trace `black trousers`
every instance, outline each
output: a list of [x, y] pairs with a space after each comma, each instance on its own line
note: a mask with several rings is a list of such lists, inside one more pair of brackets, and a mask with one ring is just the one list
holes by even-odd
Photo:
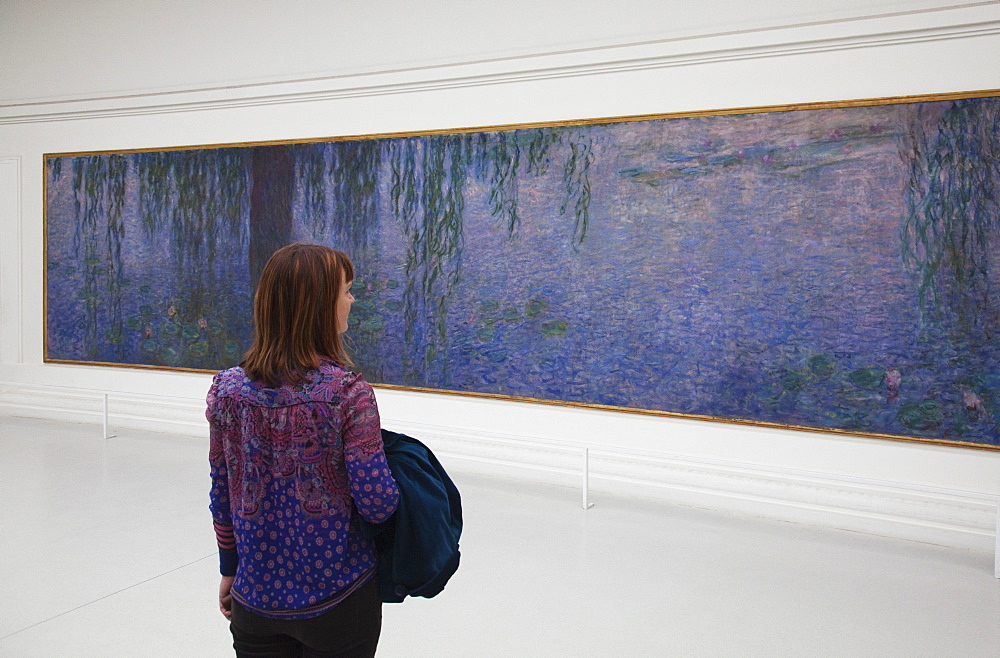
[[372, 658], [375, 654], [381, 628], [381, 603], [377, 576], [373, 578], [329, 611], [317, 617], [303, 620], [272, 619], [256, 614], [233, 600], [230, 628], [234, 641], [237, 658]]

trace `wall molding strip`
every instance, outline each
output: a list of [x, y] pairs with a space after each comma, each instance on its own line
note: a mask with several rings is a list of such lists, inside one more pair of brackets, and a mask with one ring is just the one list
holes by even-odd
[[[670, 503], [913, 540], [966, 549], [995, 552], [995, 575], [1000, 579], [1000, 544], [997, 533], [1000, 510], [1000, 495], [892, 481], [580, 442], [470, 430], [383, 417], [383, 426], [413, 435], [428, 444], [443, 461], [461, 462], [463, 470], [576, 488], [582, 486], [583, 508], [589, 507], [595, 492], [660, 499]], [[98, 425], [108, 417], [120, 434], [124, 428], [173, 433], [205, 439], [208, 433], [202, 398], [157, 395], [0, 381], [0, 414]], [[103, 437], [110, 436], [106, 419]], [[106, 395], [110, 405], [101, 409]], [[101, 430], [93, 429], [95, 440]]]
[[824, 31], [811, 35], [781, 27], [788, 35], [761, 32], [756, 35], [786, 38], [749, 45], [731, 45], [730, 35], [620, 46], [409, 69], [357, 73], [288, 81], [271, 81], [195, 89], [0, 104], [0, 125], [185, 112], [326, 101], [375, 96], [384, 96], [654, 70], [872, 48], [897, 47], [923, 43], [1000, 36], [1000, 19], [993, 18], [964, 23], [893, 30], [878, 24], [883, 29], [846, 36], [830, 36]]
[[0, 244], [0, 306], [3, 310], [0, 314], [0, 363], [18, 364], [23, 362], [23, 342], [22, 337], [23, 315], [23, 298], [22, 279], [24, 258], [23, 231], [23, 220], [21, 206], [21, 157], [0, 157], [0, 226], [6, 239]]

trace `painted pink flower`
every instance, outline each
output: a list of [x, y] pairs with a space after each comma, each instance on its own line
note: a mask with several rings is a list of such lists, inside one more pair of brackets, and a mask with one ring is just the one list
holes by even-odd
[[172, 304], [168, 307], [167, 312], [168, 316], [172, 317], [176, 315], [177, 312], [173, 304]]
[[901, 374], [896, 368], [891, 368], [886, 371], [884, 378], [887, 386], [890, 391], [894, 391], [897, 390], [901, 382]]
[[982, 403], [981, 399], [976, 394], [971, 391], [965, 390], [967, 391], [963, 391], [963, 401], [967, 410], [972, 411], [977, 410]]

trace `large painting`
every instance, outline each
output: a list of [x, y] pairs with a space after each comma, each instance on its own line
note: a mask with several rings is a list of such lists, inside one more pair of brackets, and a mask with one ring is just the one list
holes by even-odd
[[297, 240], [328, 244], [350, 253], [357, 265], [349, 338], [359, 371], [382, 385], [997, 449], [1000, 441], [1000, 92], [981, 93], [441, 132], [141, 151], [46, 155], [46, 361], [215, 371], [236, 364], [251, 340], [252, 291], [263, 264], [274, 249]]

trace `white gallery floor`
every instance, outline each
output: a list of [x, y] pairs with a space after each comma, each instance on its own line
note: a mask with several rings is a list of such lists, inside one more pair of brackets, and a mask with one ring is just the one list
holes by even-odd
[[[1000, 657], [1000, 582], [993, 577], [993, 555], [594, 493], [596, 507], [583, 512], [576, 490], [472, 474], [444, 461], [463, 494], [465, 517], [461, 569], [438, 598], [385, 606], [379, 657], [459, 656], [807, 656]], [[208, 509], [207, 440], [126, 430], [105, 441], [98, 427], [0, 416], [0, 657], [208, 657], [233, 655], [226, 622], [216, 609], [217, 561]]]

